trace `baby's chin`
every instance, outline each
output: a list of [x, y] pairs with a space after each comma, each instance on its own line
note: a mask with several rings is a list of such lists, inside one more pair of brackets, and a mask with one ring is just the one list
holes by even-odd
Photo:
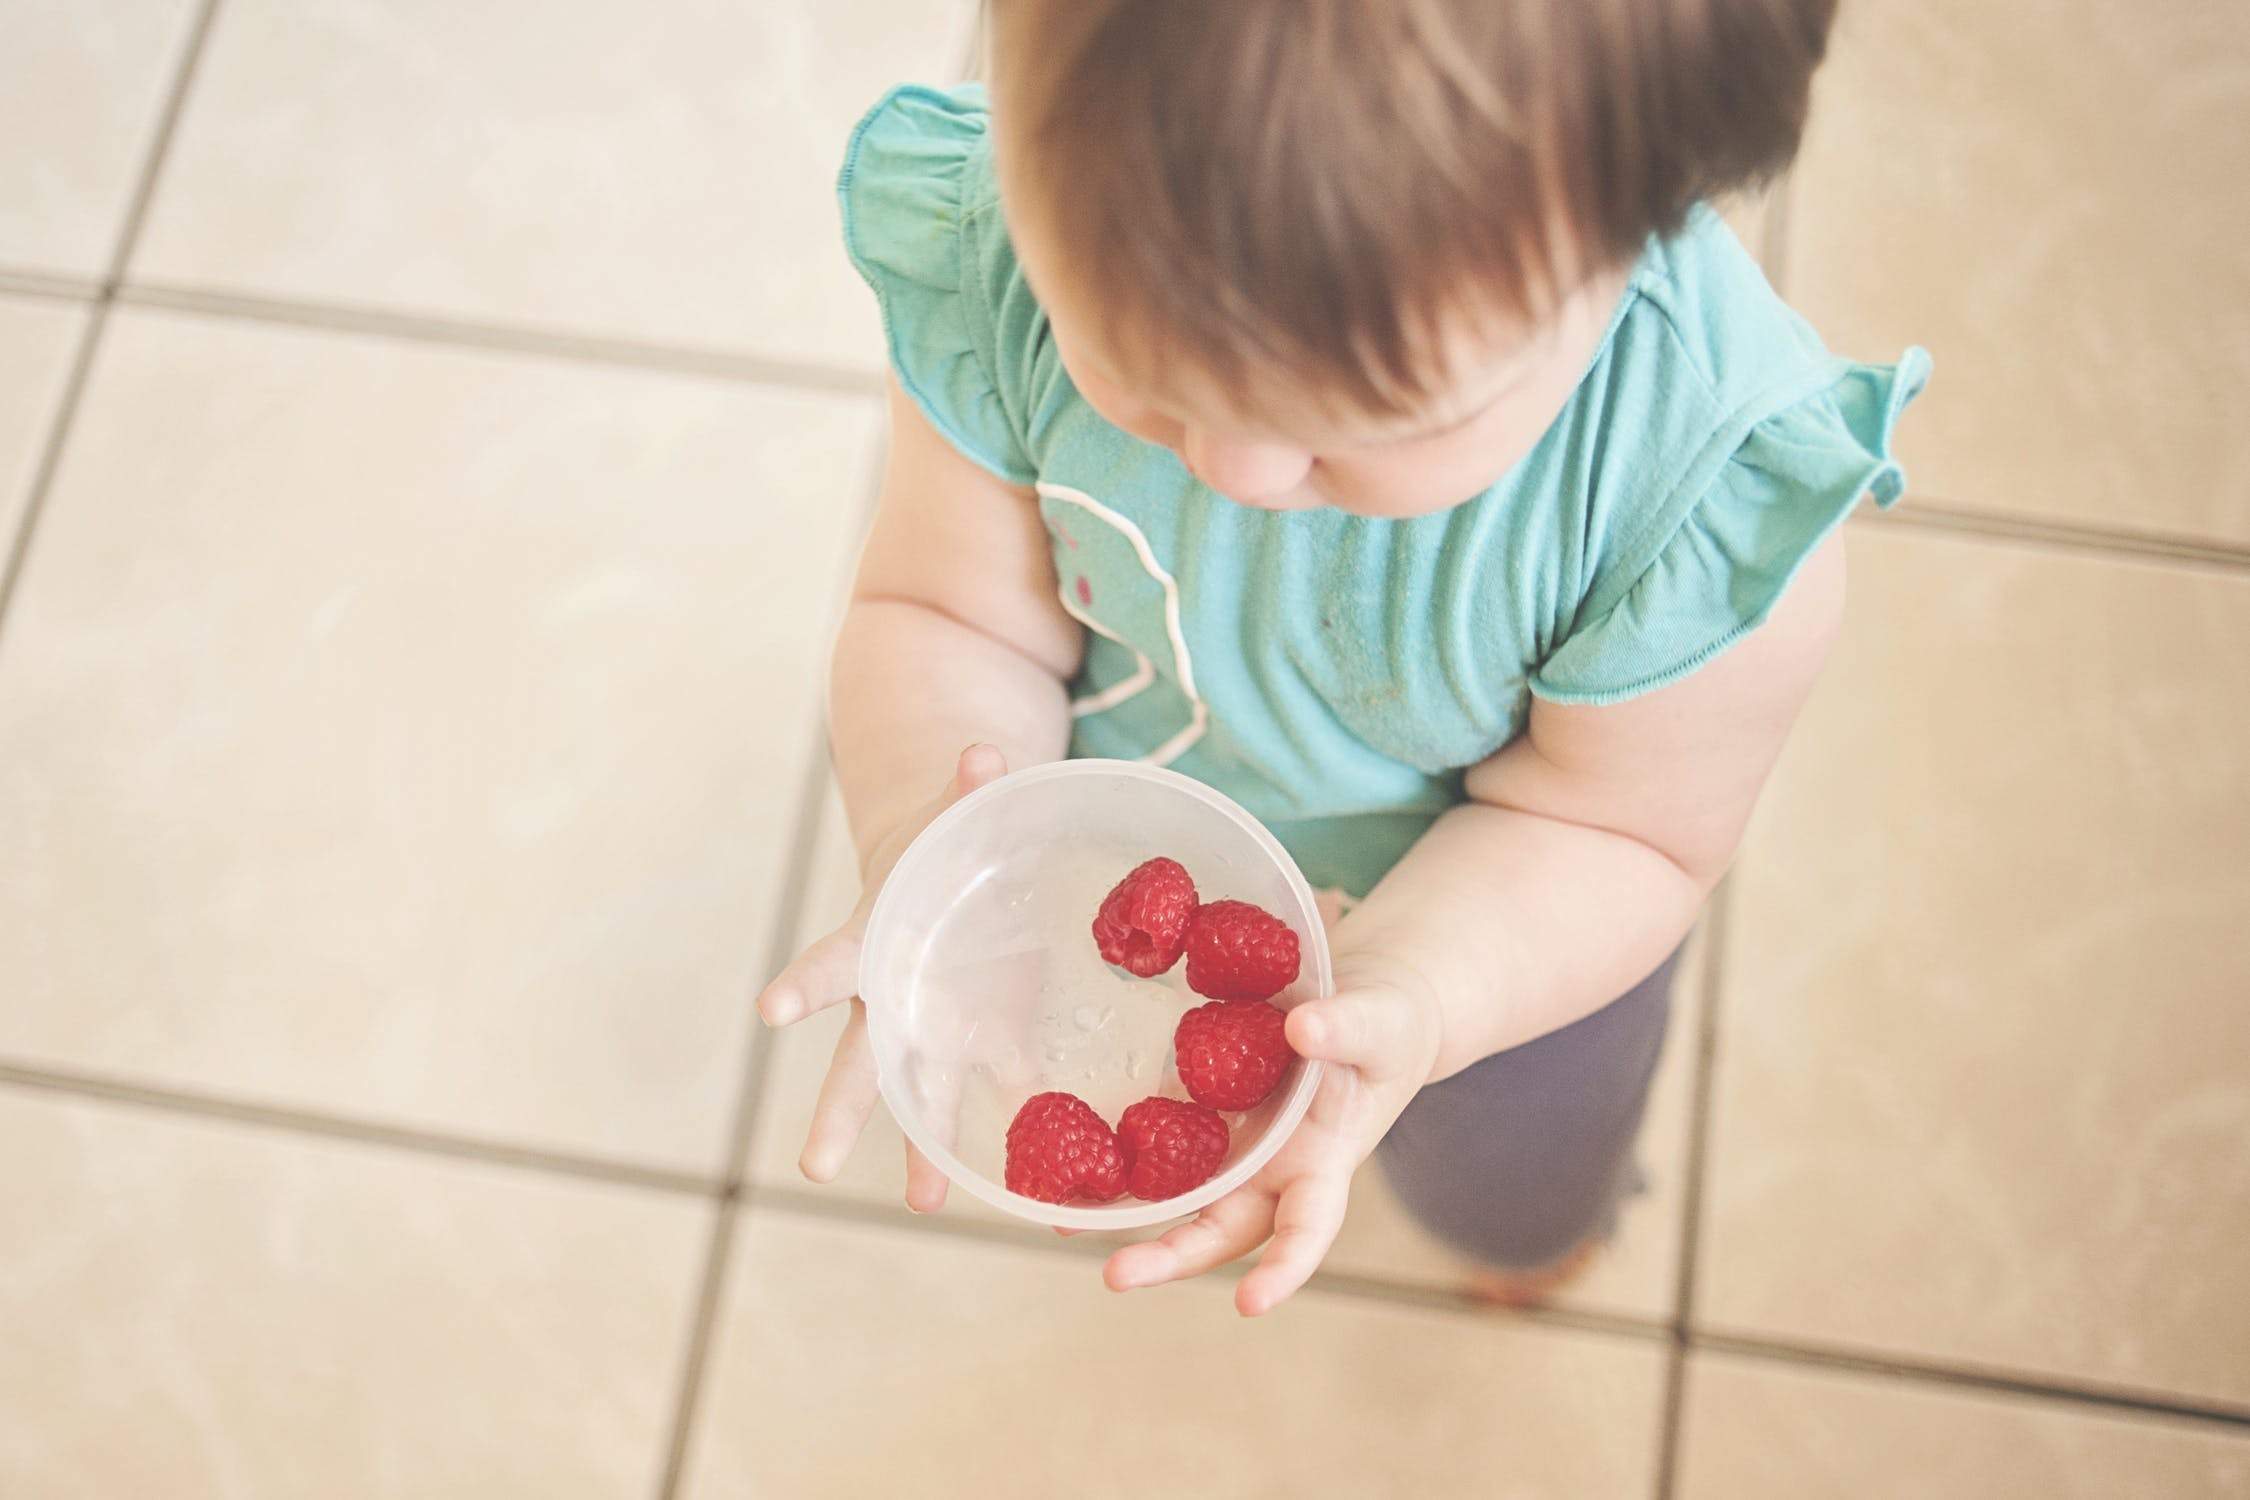
[[1367, 519], [1407, 520], [1451, 510], [1482, 492], [1484, 486], [1458, 498], [1432, 502], [1429, 491], [1397, 492], [1309, 482], [1300, 489], [1308, 499], [1302, 504], [1278, 505], [1274, 508], [1297, 509], [1319, 507], [1329, 508]]
[[1246, 508], [1278, 512], [1330, 509], [1369, 519], [1406, 520], [1450, 510], [1482, 493], [1490, 484], [1480, 485], [1456, 499], [1432, 503], [1429, 489], [1417, 486], [1393, 488], [1342, 483], [1315, 470], [1306, 480], [1285, 493], [1248, 500], [1227, 497]]

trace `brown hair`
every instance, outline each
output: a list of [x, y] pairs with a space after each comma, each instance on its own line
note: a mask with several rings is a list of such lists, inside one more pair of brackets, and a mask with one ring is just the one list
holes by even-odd
[[1398, 415], [1424, 396], [1431, 337], [1474, 288], [1492, 313], [1534, 322], [1587, 276], [1632, 260], [1650, 235], [1676, 231], [1695, 202], [1753, 183], [1783, 167], [1795, 151], [1836, 0], [993, 0], [995, 112], [1016, 215], [1029, 213], [1100, 280], [1111, 334], [1142, 363], [1181, 357], [1233, 387], [1251, 363], [1291, 372], [1304, 391], [1336, 392], [1364, 411]]

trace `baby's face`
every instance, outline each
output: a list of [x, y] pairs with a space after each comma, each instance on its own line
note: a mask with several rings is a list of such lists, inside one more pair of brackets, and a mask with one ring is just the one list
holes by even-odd
[[1061, 257], [1018, 231], [1015, 248], [1047, 315], [1061, 358], [1078, 392], [1109, 422], [1146, 441], [1171, 449], [1209, 487], [1237, 503], [1276, 511], [1327, 506], [1370, 517], [1405, 518], [1448, 509], [1483, 492], [1532, 449], [1568, 400], [1602, 337], [1623, 287], [1625, 272], [1603, 274], [1586, 283], [1538, 327], [1461, 324], [1433, 365], [1443, 371], [1422, 411], [1411, 419], [1340, 417], [1330, 404], [1276, 390], [1238, 394], [1189, 370], [1166, 371], [1161, 384], [1132, 377], [1123, 358], [1103, 345], [1098, 288], [1068, 273]]

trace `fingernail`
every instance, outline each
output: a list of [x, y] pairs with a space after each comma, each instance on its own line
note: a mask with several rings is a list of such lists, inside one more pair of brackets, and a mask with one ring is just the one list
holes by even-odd
[[795, 993], [785, 991], [769, 994], [767, 1003], [761, 1010], [762, 1018], [769, 1027], [777, 1027], [793, 1023], [800, 1015], [800, 1005]]

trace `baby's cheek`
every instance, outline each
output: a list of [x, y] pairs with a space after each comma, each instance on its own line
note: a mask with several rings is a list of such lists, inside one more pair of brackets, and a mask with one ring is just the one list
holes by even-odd
[[1184, 439], [1184, 429], [1151, 407], [1130, 397], [1115, 387], [1096, 379], [1074, 379], [1081, 397], [1107, 422], [1141, 440], [1177, 451]]
[[1106, 411], [1102, 414], [1114, 425], [1145, 442], [1177, 452], [1185, 442], [1185, 431], [1181, 424], [1171, 421], [1152, 411], [1127, 411], [1115, 416]]

